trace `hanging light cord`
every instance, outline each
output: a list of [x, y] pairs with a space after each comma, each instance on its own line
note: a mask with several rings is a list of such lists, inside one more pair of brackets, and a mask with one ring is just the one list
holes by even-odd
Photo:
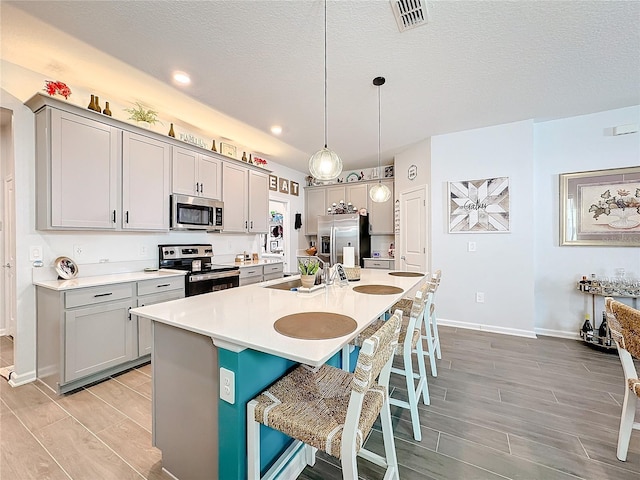
[[327, 0], [325, 0], [324, 5], [324, 137], [325, 143], [324, 147], [327, 148], [327, 132], [328, 128], [327, 117]]
[[378, 115], [379, 119], [378, 124], [378, 174], [379, 184], [381, 184], [381, 180], [380, 175], [381, 175], [380, 168], [380, 162], [381, 130], [381, 100], [380, 85], [378, 85]]

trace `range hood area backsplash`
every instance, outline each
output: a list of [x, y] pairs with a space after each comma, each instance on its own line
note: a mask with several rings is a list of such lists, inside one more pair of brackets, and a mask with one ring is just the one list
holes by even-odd
[[[162, 234], [121, 234], [110, 232], [106, 234], [95, 232], [57, 232], [53, 233], [37, 232], [29, 242], [30, 245], [42, 245], [44, 267], [52, 267], [56, 258], [60, 256], [71, 257], [79, 266], [79, 275], [84, 276], [119, 272], [140, 270], [147, 266], [158, 267], [158, 245], [172, 243], [212, 243], [215, 261], [219, 263], [233, 262], [238, 252], [261, 252], [261, 236], [257, 234], [208, 234], [204, 232], [172, 232]], [[130, 266], [131, 270], [121, 270]], [[117, 272], [110, 272], [115, 268]]]

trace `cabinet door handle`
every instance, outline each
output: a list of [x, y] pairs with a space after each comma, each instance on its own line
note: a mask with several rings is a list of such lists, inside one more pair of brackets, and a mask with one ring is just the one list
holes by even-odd
[[199, 193], [199, 185], [197, 181], [196, 184], [196, 193]]
[[251, 221], [250, 224], [250, 228], [253, 229], [253, 221]]
[[100, 297], [109, 296], [113, 294], [112, 292], [108, 292], [110, 293], [95, 294], [94, 297], [96, 298]]
[[248, 228], [248, 221], [245, 221], [245, 228]]
[[129, 221], [129, 211], [126, 211], [125, 218], [125, 223], [127, 223], [128, 225]]
[[128, 310], [128, 318], [130, 322], [132, 319], [130, 309], [131, 311], [131, 307], [129, 307]]
[[167, 287], [171, 285], [169, 284], [161, 284], [157, 285], [157, 288]]
[[112, 219], [113, 217], [113, 223], [116, 223], [116, 210], [113, 210]]
[[200, 183], [200, 193], [203, 193], [203, 183]]

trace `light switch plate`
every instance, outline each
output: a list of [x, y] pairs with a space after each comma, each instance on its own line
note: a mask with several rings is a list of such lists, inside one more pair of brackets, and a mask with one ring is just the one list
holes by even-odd
[[220, 367], [220, 398], [225, 401], [231, 404], [235, 404], [235, 373], [227, 369]]
[[469, 243], [468, 241], [468, 252], [475, 252], [476, 250], [476, 242], [474, 242], [470, 241]]

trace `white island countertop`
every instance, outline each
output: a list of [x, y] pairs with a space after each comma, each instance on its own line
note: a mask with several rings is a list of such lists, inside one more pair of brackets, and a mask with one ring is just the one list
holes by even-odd
[[[424, 278], [391, 276], [386, 270], [362, 269], [361, 280], [342, 287], [336, 284], [310, 294], [270, 288], [264, 286], [292, 280], [293, 277], [189, 297], [159, 304], [132, 309], [131, 313], [162, 323], [211, 337], [218, 347], [237, 352], [248, 348], [314, 366], [322, 365], [369, 324], [383, 313]], [[330, 312], [349, 316], [357, 322], [357, 330], [345, 336], [326, 340], [304, 340], [287, 337], [277, 332], [272, 325], [283, 316], [302, 312]], [[353, 291], [355, 286], [369, 284], [386, 285], [400, 287], [404, 292], [393, 295], [376, 295], [364, 294]]]
[[123, 273], [119, 273], [82, 277], [66, 280], [49, 280], [33, 281], [35, 285], [58, 291], [70, 290], [74, 289], [105, 285], [163, 278], [179, 276], [183, 276], [188, 272], [181, 270], [162, 269], [154, 271], [142, 271]]

